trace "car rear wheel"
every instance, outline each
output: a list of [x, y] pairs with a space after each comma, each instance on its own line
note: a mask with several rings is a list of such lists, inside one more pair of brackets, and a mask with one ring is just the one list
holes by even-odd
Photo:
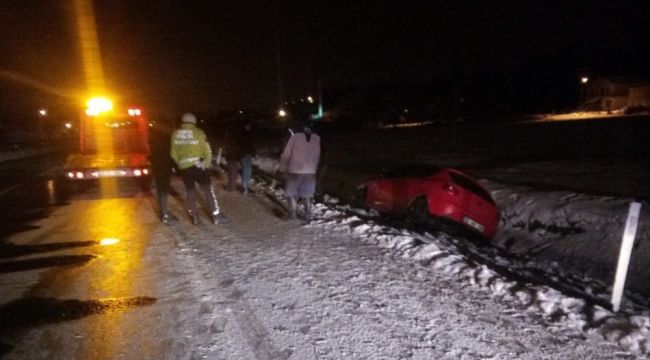
[[452, 236], [463, 236], [463, 226], [459, 224], [448, 218], [441, 217], [437, 217], [433, 216], [431, 223], [431, 228], [445, 233]]
[[429, 213], [428, 206], [428, 202], [425, 196], [420, 196], [414, 200], [408, 208], [407, 213], [407, 221], [412, 225], [416, 227], [427, 227], [430, 223], [431, 217]]

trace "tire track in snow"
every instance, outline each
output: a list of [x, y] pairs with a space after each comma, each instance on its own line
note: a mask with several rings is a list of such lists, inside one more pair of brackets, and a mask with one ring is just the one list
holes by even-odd
[[[209, 272], [211, 280], [215, 280], [219, 287], [231, 293], [225, 295], [225, 301], [233, 310], [232, 314], [235, 318], [241, 332], [245, 336], [246, 341], [258, 360], [265, 360], [286, 359], [291, 355], [286, 351], [281, 351], [275, 347], [270, 337], [269, 332], [262, 323], [255, 315], [254, 311], [244, 296], [244, 292], [234, 284], [234, 277], [224, 259], [219, 257], [215, 257], [211, 254], [219, 253], [218, 247], [220, 243], [214, 241], [214, 233], [205, 229], [205, 224], [195, 228], [200, 233], [197, 241], [192, 240], [192, 235], [184, 228], [188, 226], [174, 226], [171, 232], [178, 242], [183, 245], [195, 250], [192, 255], [200, 264], [201, 269], [215, 269]], [[219, 230], [226, 232], [225, 237], [230, 238], [234, 235], [222, 225], [217, 225]], [[214, 274], [223, 274], [219, 278]]]

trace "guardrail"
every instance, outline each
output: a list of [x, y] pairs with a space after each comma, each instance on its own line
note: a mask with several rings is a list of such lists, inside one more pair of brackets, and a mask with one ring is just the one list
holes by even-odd
[[12, 142], [0, 143], [0, 162], [23, 159], [26, 158], [43, 155], [51, 152], [64, 150], [68, 147], [72, 146], [70, 140], [71, 139], [56, 139], [54, 140], [38, 140], [30, 141]]

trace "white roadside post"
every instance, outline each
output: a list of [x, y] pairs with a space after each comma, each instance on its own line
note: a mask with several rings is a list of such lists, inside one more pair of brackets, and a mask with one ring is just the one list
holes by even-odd
[[630, 205], [621, 245], [618, 263], [613, 290], [611, 303], [612, 303], [614, 312], [619, 311], [631, 255], [638, 224], [641, 204], [637, 202], [632, 202]]

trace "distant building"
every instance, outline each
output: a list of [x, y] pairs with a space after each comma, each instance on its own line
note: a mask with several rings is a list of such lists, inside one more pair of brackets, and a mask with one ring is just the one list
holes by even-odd
[[588, 82], [585, 86], [584, 102], [583, 107], [585, 110], [598, 111], [611, 111], [620, 110], [631, 107], [650, 106], [650, 82], [640, 79], [620, 77], [598, 77]]
[[650, 108], [650, 86], [639, 86], [635, 87], [631, 87], [629, 90], [629, 96], [628, 107], [641, 107]]

